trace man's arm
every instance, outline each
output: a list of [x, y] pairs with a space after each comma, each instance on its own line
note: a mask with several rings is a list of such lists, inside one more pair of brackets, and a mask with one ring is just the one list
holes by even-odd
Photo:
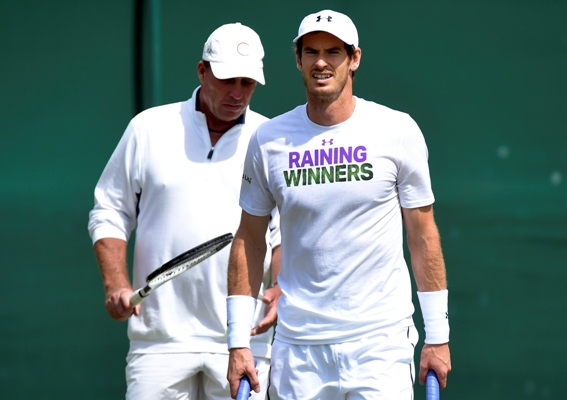
[[[402, 208], [403, 218], [407, 233], [407, 241], [411, 256], [412, 269], [419, 292], [426, 293], [430, 295], [439, 296], [447, 289], [446, 271], [441, 248], [439, 233], [434, 220], [432, 205], [418, 208], [410, 209]], [[426, 343], [423, 347], [421, 355], [419, 377], [420, 384], [424, 384], [428, 370], [433, 369], [437, 374], [441, 389], [447, 386], [447, 376], [451, 369], [450, 353], [448, 342], [444, 343]]]
[[265, 290], [262, 300], [266, 306], [264, 318], [259, 322], [257, 326], [253, 328], [251, 334], [254, 336], [265, 332], [277, 322], [277, 306], [278, 300], [281, 294], [281, 290], [277, 282], [278, 276], [281, 266], [281, 246], [277, 246], [272, 250], [271, 271], [271, 280], [272, 284], [271, 287]]
[[100, 267], [105, 293], [105, 306], [110, 316], [115, 319], [121, 321], [125, 321], [132, 315], [139, 315], [140, 305], [132, 307], [129, 299], [130, 295], [133, 291], [129, 279], [127, 267], [127, 242], [121, 239], [113, 238], [103, 238], [96, 241], [94, 245], [94, 251]]
[[[250, 314], [253, 318], [253, 309], [261, 284], [264, 271], [263, 267], [266, 251], [266, 233], [269, 221], [269, 216], [261, 217], [254, 216], [243, 211], [240, 224], [232, 244], [228, 269], [228, 297], [227, 301], [229, 328], [229, 362], [227, 376], [230, 387], [231, 397], [235, 398], [240, 380], [244, 375], [248, 375], [252, 389], [256, 392], [260, 392], [260, 386], [253, 360], [253, 356], [249, 348], [249, 338], [252, 325], [247, 325]], [[236, 300], [245, 307], [251, 307], [251, 309], [242, 309], [231, 300]], [[237, 338], [237, 345], [232, 345], [233, 338]], [[237, 331], [237, 327], [242, 326], [244, 330]], [[239, 343], [244, 336], [248, 338]], [[252, 300], [248, 299], [248, 295]]]

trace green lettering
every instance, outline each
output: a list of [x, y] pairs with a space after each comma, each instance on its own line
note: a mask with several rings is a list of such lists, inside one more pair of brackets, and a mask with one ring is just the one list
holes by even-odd
[[301, 170], [291, 170], [289, 171], [284, 171], [284, 178], [286, 182], [287, 187], [290, 187], [293, 183], [293, 186], [298, 186], [299, 184], [300, 179], [301, 175]]
[[308, 169], [308, 185], [310, 185], [314, 183], [316, 184], [320, 184], [320, 168], [317, 168], [313, 169]]
[[336, 182], [345, 182], [346, 180], [346, 168], [347, 166], [343, 164], [344, 165], [337, 165], [335, 169], [335, 177]]
[[349, 164], [348, 167], [348, 181], [352, 181], [352, 177], [353, 178], [358, 181], [360, 180], [359, 176], [359, 166], [356, 164]]
[[368, 163], [364, 163], [361, 167], [361, 173], [362, 171], [361, 179], [365, 180], [366, 181], [371, 180], [373, 177], [373, 173], [372, 168], [373, 168], [372, 164]]
[[322, 167], [322, 183], [326, 183], [327, 179], [329, 183], [333, 183], [334, 181], [334, 167], [332, 166], [328, 167]]

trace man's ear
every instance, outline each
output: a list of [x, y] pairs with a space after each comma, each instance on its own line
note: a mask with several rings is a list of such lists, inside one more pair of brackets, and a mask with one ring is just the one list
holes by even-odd
[[206, 71], [207, 68], [206, 67], [203, 60], [202, 60], [198, 62], [197, 67], [197, 73], [201, 84], [203, 83], [204, 75]]
[[357, 70], [359, 68], [361, 57], [361, 50], [360, 48], [356, 48], [352, 56], [352, 61], [350, 65], [350, 70], [353, 71]]
[[297, 69], [301, 71], [302, 69], [301, 59], [297, 52], [295, 53], [296, 55], [296, 65]]

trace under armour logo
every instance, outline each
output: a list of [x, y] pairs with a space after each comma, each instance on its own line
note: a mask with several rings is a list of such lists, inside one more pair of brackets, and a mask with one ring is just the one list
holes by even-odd
[[[325, 18], [327, 21], [328, 22], [332, 22], [332, 16], [328, 16]], [[324, 18], [319, 15], [318, 17], [317, 15], [317, 19], [316, 22], [319, 22]]]
[[327, 140], [323, 139], [322, 142], [322, 144], [323, 146], [327, 144], [332, 145], [333, 145], [333, 139]]
[[448, 312], [447, 310], [445, 317], [447, 320], [448, 318]]

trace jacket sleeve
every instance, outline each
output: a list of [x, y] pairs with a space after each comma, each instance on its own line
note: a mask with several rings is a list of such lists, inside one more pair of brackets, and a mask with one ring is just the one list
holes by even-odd
[[128, 241], [130, 235], [136, 224], [138, 205], [142, 190], [140, 179], [140, 149], [136, 131], [132, 122], [128, 126], [105, 168], [95, 188], [94, 195], [94, 207], [89, 214], [88, 230], [93, 243], [102, 238], [109, 237], [122, 239]]

